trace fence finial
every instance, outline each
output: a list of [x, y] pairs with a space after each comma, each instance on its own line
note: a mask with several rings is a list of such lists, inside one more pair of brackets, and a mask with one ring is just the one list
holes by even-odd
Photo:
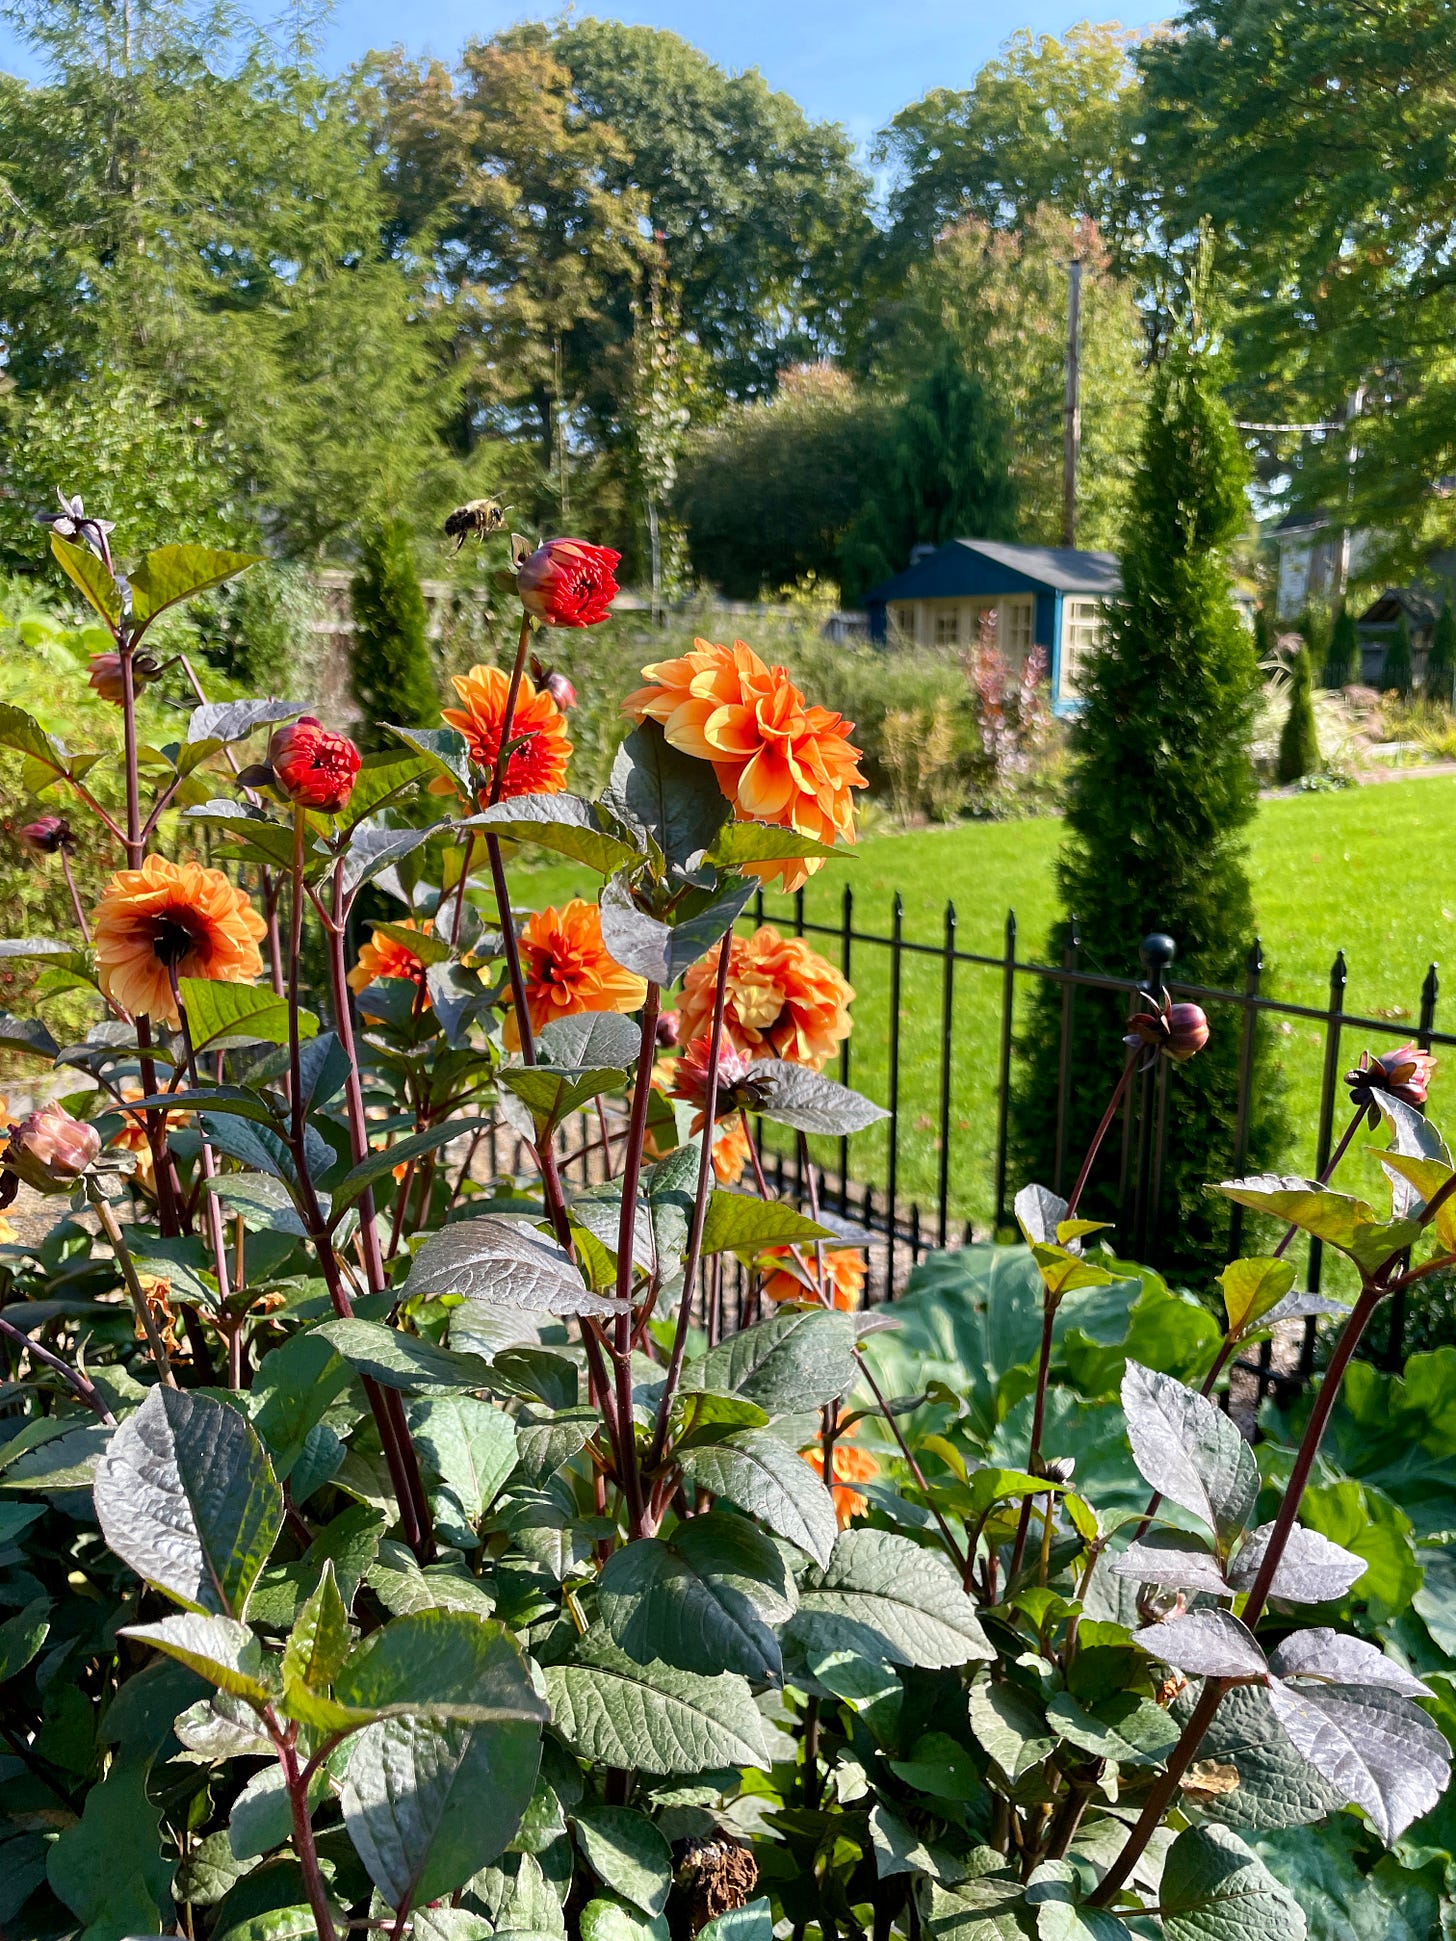
[[1174, 939], [1166, 933], [1156, 932], [1145, 937], [1140, 944], [1139, 953], [1146, 973], [1145, 984], [1149, 994], [1159, 1001], [1164, 994], [1163, 975], [1176, 956], [1176, 944]]

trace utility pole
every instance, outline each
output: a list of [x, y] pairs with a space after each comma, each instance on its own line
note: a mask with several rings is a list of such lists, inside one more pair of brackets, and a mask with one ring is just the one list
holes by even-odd
[[1080, 318], [1082, 263], [1075, 257], [1069, 265], [1066, 372], [1064, 408], [1064, 442], [1062, 544], [1069, 548], [1076, 546], [1076, 489], [1081, 427], [1080, 384]]
[[1364, 405], [1366, 386], [1362, 384], [1347, 398], [1344, 415], [1344, 425], [1347, 439], [1345, 509], [1334, 559], [1331, 592], [1331, 611], [1336, 614], [1345, 598], [1348, 583], [1351, 557], [1351, 524], [1355, 470], [1358, 460], [1355, 425]]

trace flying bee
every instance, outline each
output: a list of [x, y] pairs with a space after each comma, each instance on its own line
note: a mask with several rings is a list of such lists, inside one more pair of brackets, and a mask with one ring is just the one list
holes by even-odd
[[444, 523], [445, 536], [456, 538], [456, 553], [462, 548], [467, 538], [474, 535], [482, 541], [503, 528], [508, 509], [492, 498], [480, 498], [451, 511]]

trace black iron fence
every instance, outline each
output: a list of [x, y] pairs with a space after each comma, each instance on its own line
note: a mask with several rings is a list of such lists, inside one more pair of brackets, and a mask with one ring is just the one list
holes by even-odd
[[[1049, 981], [1062, 992], [1056, 1051], [1056, 1156], [1050, 1186], [1067, 1193], [1081, 1154], [1068, 1151], [1072, 1034], [1080, 992], [1120, 993], [1130, 1013], [1161, 991], [1202, 1005], [1214, 1031], [1237, 1029], [1240, 1053], [1235, 1129], [1235, 1171], [1245, 1166], [1253, 1100], [1255, 1027], [1262, 1016], [1303, 1038], [1284, 1056], [1300, 1068], [1294, 1142], [1279, 1164], [1311, 1178], [1323, 1170], [1333, 1150], [1343, 1074], [1364, 1047], [1413, 1039], [1426, 1049], [1456, 1046], [1456, 1033], [1436, 1029], [1439, 977], [1431, 963], [1410, 1007], [1376, 1017], [1345, 1009], [1348, 973], [1343, 950], [1334, 955], [1324, 1004], [1299, 1003], [1267, 994], [1263, 950], [1256, 939], [1247, 955], [1242, 989], [1214, 989], [1177, 978], [1173, 939], [1144, 939], [1142, 977], [1112, 975], [1085, 963], [1073, 924], [1060, 965], [1021, 955], [1016, 916], [1008, 911], [999, 953], [963, 948], [954, 904], [946, 903], [938, 942], [907, 934], [902, 897], [891, 899], [888, 931], [867, 925], [848, 886], [835, 923], [807, 916], [803, 892], [781, 904], [759, 895], [739, 925], [745, 932], [764, 922], [813, 941], [856, 987], [855, 1025], [830, 1072], [889, 1110], [883, 1125], [847, 1140], [798, 1140], [762, 1125], [765, 1169], [774, 1188], [807, 1204], [812, 1184], [823, 1207], [864, 1230], [869, 1267], [866, 1301], [894, 1300], [917, 1262], [932, 1250], [1015, 1233], [1010, 1206], [1020, 1182], [1009, 1174], [1010, 1103], [1017, 1031], [1035, 987]], [[1169, 1062], [1161, 1059], [1129, 1089], [1105, 1150], [1116, 1158], [1121, 1192], [1115, 1240], [1126, 1255], [1158, 1267], [1162, 1236], [1163, 1174], [1172, 1110]], [[588, 1117], [562, 1136], [562, 1169], [584, 1183], [597, 1176], [611, 1123]], [[1319, 1241], [1309, 1242], [1302, 1285], [1318, 1292], [1328, 1265]], [[742, 1280], [731, 1273], [722, 1320], [741, 1318]], [[1229, 1231], [1230, 1259], [1244, 1242], [1245, 1211], [1234, 1206]], [[1387, 1352], [1398, 1363], [1404, 1319], [1396, 1305]], [[1313, 1323], [1307, 1329], [1294, 1378], [1311, 1368]], [[1280, 1378], [1264, 1345], [1260, 1389]], [[489, 1164], [498, 1164], [496, 1133], [491, 1131]]]
[[[1345, 1009], [1348, 970], [1343, 950], [1332, 961], [1325, 1004], [1300, 1004], [1266, 994], [1263, 950], [1256, 939], [1247, 955], [1242, 989], [1219, 989], [1183, 981], [1175, 975], [1173, 939], [1144, 939], [1142, 977], [1109, 975], [1084, 963], [1073, 924], [1060, 965], [1021, 955], [1015, 913], [1008, 912], [999, 954], [968, 950], [958, 943], [956, 907], [947, 902], [939, 942], [906, 935], [902, 897], [892, 897], [888, 932], [867, 926], [846, 886], [836, 924], [807, 918], [803, 893], [773, 909], [760, 894], [747, 919], [812, 939], [857, 987], [855, 1032], [841, 1046], [836, 1075], [890, 1110], [877, 1152], [864, 1134], [823, 1157], [825, 1203], [884, 1238], [870, 1298], [895, 1298], [915, 1262], [929, 1249], [1009, 1231], [1017, 1181], [1008, 1175], [1009, 1116], [1016, 1030], [1034, 986], [1051, 981], [1062, 994], [1057, 1055], [1056, 1161], [1050, 1186], [1066, 1193], [1081, 1155], [1067, 1152], [1073, 1024], [1080, 991], [1122, 993], [1130, 1013], [1159, 991], [1203, 1006], [1215, 1031], [1232, 1027], [1239, 1032], [1240, 1056], [1235, 1131], [1235, 1171], [1244, 1168], [1253, 1100], [1255, 1026], [1263, 1016], [1304, 1033], [1301, 1053], [1318, 1055], [1318, 1089], [1312, 1150], [1307, 1121], [1282, 1163], [1311, 1177], [1323, 1169], [1332, 1152], [1342, 1075], [1365, 1045], [1414, 1040], [1426, 1049], [1456, 1045], [1456, 1034], [1436, 1029], [1439, 978], [1433, 962], [1409, 1011], [1374, 1017]], [[1161, 1060], [1129, 1089], [1110, 1141], [1121, 1181], [1118, 1243], [1129, 1256], [1158, 1266], [1170, 1107], [1170, 1063]], [[774, 1153], [769, 1171], [777, 1184], [802, 1191], [803, 1149]], [[1309, 1243], [1306, 1286], [1318, 1291], [1326, 1263], [1318, 1240]], [[929, 1118], [932, 1135], [907, 1167], [905, 1144]], [[1243, 1243], [1244, 1210], [1235, 1206], [1230, 1227], [1230, 1258]], [[957, 1084], [969, 1066], [980, 1081], [969, 1089]], [[907, 1061], [906, 1045], [913, 1030], [917, 1055]], [[966, 988], [980, 980], [979, 1002]]]

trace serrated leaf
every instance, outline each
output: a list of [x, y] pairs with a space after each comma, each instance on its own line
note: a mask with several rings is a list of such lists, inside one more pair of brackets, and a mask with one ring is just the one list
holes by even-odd
[[124, 603], [121, 588], [101, 558], [84, 545], [78, 545], [53, 532], [50, 536], [50, 548], [54, 558], [94, 611], [113, 627], [120, 619]]
[[441, 822], [422, 828], [399, 829], [361, 824], [351, 831], [342, 874], [345, 898], [350, 900], [361, 887], [448, 827], [447, 823]]
[[[1296, 1603], [1322, 1603], [1342, 1597], [1364, 1574], [1368, 1563], [1317, 1532], [1296, 1524], [1291, 1528], [1267, 1595]], [[1228, 1566], [1228, 1579], [1233, 1588], [1241, 1593], [1252, 1588], [1275, 1528], [1271, 1523], [1249, 1533]]]
[[672, 748], [658, 723], [647, 720], [624, 739], [615, 758], [602, 806], [629, 822], [639, 825], [652, 837], [669, 862], [682, 867], [710, 847], [731, 810], [711, 767]]
[[592, 1293], [560, 1246], [523, 1221], [500, 1216], [484, 1215], [450, 1224], [429, 1236], [413, 1259], [406, 1286], [409, 1296], [454, 1294], [487, 1307], [562, 1315], [608, 1315], [621, 1311], [618, 1299]]
[[1259, 1488], [1257, 1465], [1237, 1426], [1210, 1402], [1171, 1377], [1129, 1361], [1122, 1385], [1122, 1401], [1134, 1459], [1141, 1474], [1155, 1491], [1196, 1516], [1227, 1541], [1245, 1526]]
[[1046, 1708], [1048, 1722], [1064, 1739], [1092, 1757], [1115, 1760], [1120, 1764], [1161, 1766], [1180, 1737], [1180, 1728], [1165, 1710], [1149, 1699], [1122, 1692], [1085, 1709], [1069, 1692], [1061, 1692], [1048, 1701]]
[[703, 1356], [685, 1365], [680, 1389], [685, 1396], [697, 1392], [741, 1397], [777, 1415], [817, 1408], [843, 1396], [855, 1380], [857, 1366], [854, 1355], [857, 1333], [853, 1316], [832, 1310], [795, 1308], [780, 1311], [729, 1338]]
[[603, 886], [599, 901], [603, 943], [614, 960], [626, 969], [662, 987], [673, 983], [706, 954], [726, 933], [760, 887], [754, 879], [741, 879], [705, 908], [670, 925], [651, 916], [637, 907], [624, 877], [614, 876]]
[[190, 1612], [172, 1615], [153, 1624], [122, 1627], [122, 1635], [150, 1645], [202, 1675], [224, 1692], [261, 1703], [269, 1697], [261, 1645], [247, 1626], [230, 1618]]
[[502, 1852], [515, 1834], [535, 1786], [541, 1735], [537, 1725], [439, 1723], [417, 1718], [389, 1718], [364, 1728], [352, 1743], [342, 1799], [345, 1827], [375, 1886], [393, 1908], [438, 1900], [456, 1891]]
[[1280, 1258], [1251, 1257], [1228, 1263], [1218, 1277], [1224, 1300], [1228, 1334], [1239, 1335], [1259, 1321], [1293, 1289], [1296, 1272], [1293, 1262]]
[[12, 704], [0, 702], [0, 746], [20, 753], [51, 776], [68, 773], [69, 758], [61, 745], [26, 711]]
[[1270, 1669], [1282, 1677], [1314, 1678], [1327, 1682], [1385, 1688], [1410, 1698], [1432, 1698], [1432, 1689], [1370, 1642], [1322, 1626], [1292, 1633], [1270, 1655]]
[[[242, 1214], [248, 1231], [271, 1231], [302, 1239], [307, 1238], [308, 1231], [296, 1209], [291, 1193], [282, 1180], [260, 1173], [222, 1174], [205, 1183], [205, 1190], [212, 1192], [227, 1206]], [[320, 1194], [320, 1199], [327, 1217], [327, 1196]]]
[[61, 1048], [44, 1023], [38, 1019], [22, 1019], [0, 1011], [0, 1048], [10, 1051], [23, 1051], [53, 1062]]
[[762, 1102], [758, 1108], [763, 1116], [804, 1133], [843, 1136], [851, 1135], [889, 1116], [888, 1112], [854, 1091], [802, 1065], [780, 1060], [761, 1060], [754, 1064], [753, 1075]]
[[792, 1448], [762, 1430], [744, 1430], [707, 1444], [681, 1449], [680, 1460], [685, 1476], [699, 1487], [727, 1500], [827, 1567], [838, 1530], [833, 1498], [813, 1470]]
[[253, 699], [219, 703], [205, 703], [193, 710], [188, 722], [187, 741], [194, 744], [209, 740], [227, 744], [246, 738], [261, 726], [271, 726], [295, 718], [304, 712], [304, 704], [272, 699]]
[[497, 1084], [524, 1103], [530, 1114], [538, 1143], [549, 1139], [557, 1127], [574, 1112], [593, 1099], [623, 1088], [627, 1075], [615, 1066], [578, 1069], [539, 1064], [500, 1067], [496, 1074]]
[[1026, 1691], [1008, 1681], [993, 1680], [980, 1673], [973, 1681], [969, 1695], [969, 1723], [977, 1742], [1013, 1784], [1034, 1767], [1039, 1766], [1055, 1748], [1056, 1740], [1042, 1709]]
[[1262, 1677], [1267, 1669], [1264, 1654], [1247, 1628], [1227, 1610], [1199, 1609], [1168, 1618], [1132, 1633], [1132, 1642], [1165, 1663], [1192, 1675], [1231, 1678]]
[[1269, 1704], [1295, 1746], [1346, 1802], [1362, 1807], [1386, 1845], [1392, 1845], [1410, 1824], [1436, 1806], [1450, 1778], [1450, 1751], [1444, 1736], [1415, 1704], [1386, 1688], [1303, 1682], [1297, 1685], [1275, 1680], [1269, 1687]]
[[887, 1531], [861, 1529], [842, 1532], [825, 1569], [808, 1574], [801, 1588], [799, 1609], [788, 1628], [788, 1634], [811, 1648], [823, 1651], [847, 1650], [875, 1661], [935, 1670], [993, 1657], [994, 1651], [979, 1622], [974, 1602], [942, 1557], [907, 1538]]
[[752, 863], [825, 857], [839, 853], [834, 845], [822, 843], [793, 829], [751, 821], [733, 821], [721, 828], [705, 859], [716, 866], [733, 868]]
[[673, 1852], [662, 1832], [642, 1813], [601, 1803], [586, 1795], [576, 1806], [574, 1814], [578, 1840], [592, 1870], [602, 1883], [651, 1917], [660, 1914], [666, 1906], [673, 1882]]
[[350, 1366], [386, 1386], [414, 1393], [441, 1390], [452, 1392], [490, 1386], [490, 1366], [477, 1356], [461, 1353], [378, 1322], [367, 1321], [357, 1316], [322, 1323], [311, 1332], [328, 1342]]
[[262, 555], [214, 549], [194, 544], [167, 544], [146, 554], [130, 573], [132, 613], [137, 624], [149, 622], [170, 606], [220, 584], [262, 560]]
[[638, 849], [606, 826], [607, 817], [596, 805], [565, 793], [556, 795], [527, 795], [512, 797], [462, 821], [461, 828], [481, 826], [505, 839], [531, 842], [580, 863], [604, 876], [641, 860]]
[[1130, 1543], [1125, 1551], [1111, 1559], [1110, 1568], [1115, 1575], [1139, 1582], [1224, 1597], [1231, 1594], [1231, 1588], [1211, 1550], [1196, 1547], [1196, 1540], [1182, 1531], [1153, 1531], [1145, 1542]]
[[549, 1714], [532, 1685], [520, 1652], [504, 1626], [493, 1619], [458, 1610], [432, 1608], [397, 1617], [371, 1634], [354, 1650], [334, 1681], [335, 1702], [364, 1719], [414, 1715], [476, 1723], [511, 1721], [544, 1722]]
[[454, 728], [422, 729], [403, 727], [393, 724], [381, 724], [385, 732], [394, 735], [409, 748], [429, 761], [437, 773], [451, 780], [462, 795], [468, 797], [471, 791], [468, 751], [463, 737]]
[[248, 1596], [282, 1528], [282, 1494], [257, 1434], [235, 1409], [203, 1395], [156, 1386], [139, 1409], [114, 1432], [97, 1466], [94, 1487], [95, 1507], [107, 1545], [138, 1574], [188, 1609], [223, 1616], [245, 1616]]
[[319, 1582], [297, 1616], [285, 1646], [281, 1669], [285, 1688], [296, 1682], [314, 1692], [324, 1693], [339, 1675], [353, 1645], [346, 1609], [337, 1585], [332, 1559], [326, 1559]]
[[[614, 1643], [639, 1663], [656, 1659], [693, 1672], [733, 1671], [759, 1682], [779, 1680], [783, 1672], [779, 1644], [752, 1600], [752, 1590], [744, 1582], [741, 1554], [734, 1573], [725, 1575], [709, 1547], [691, 1542], [696, 1524], [712, 1522], [753, 1530], [740, 1519], [715, 1516], [690, 1519], [670, 1542], [657, 1538], [638, 1539], [611, 1554], [598, 1581], [598, 1607], [604, 1627]], [[782, 1567], [774, 1547], [754, 1531], [754, 1537]]]
[[1205, 1825], [1183, 1831], [1170, 1847], [1161, 1877], [1159, 1903], [1165, 1933], [1171, 1941], [1304, 1941], [1307, 1926], [1301, 1908], [1250, 1849], [1226, 1828]]
[[1337, 1192], [1300, 1177], [1269, 1174], [1222, 1183], [1215, 1190], [1256, 1211], [1268, 1213], [1301, 1228], [1348, 1255], [1360, 1266], [1371, 1270], [1419, 1237], [1419, 1227], [1411, 1220], [1382, 1221], [1369, 1204], [1353, 1196]]
[[[281, 1045], [289, 1042], [288, 1004], [268, 986], [253, 986], [185, 976], [177, 981], [191, 1032], [194, 1051], [199, 1054], [220, 1039], [238, 1037]], [[315, 1014], [299, 1009], [299, 1030], [301, 1039], [314, 1038], [320, 1026]]]
[[514, 1420], [496, 1405], [467, 1395], [441, 1395], [415, 1402], [409, 1409], [410, 1428], [426, 1468], [444, 1483], [453, 1509], [468, 1527], [479, 1523], [517, 1462], [517, 1432]]
[[781, 1202], [764, 1200], [755, 1196], [714, 1189], [710, 1195], [703, 1227], [701, 1250], [706, 1257], [724, 1251], [755, 1252], [769, 1247], [834, 1239], [832, 1231]]
[[456, 1139], [470, 1135], [486, 1127], [490, 1121], [472, 1118], [446, 1120], [429, 1129], [406, 1137], [385, 1148], [371, 1152], [350, 1169], [332, 1190], [332, 1201], [335, 1214], [348, 1206], [377, 1181], [393, 1173], [396, 1167], [434, 1151]]
[[1027, 1244], [1054, 1244], [1058, 1237], [1058, 1227], [1067, 1218], [1068, 1204], [1061, 1196], [1038, 1184], [1033, 1183], [1020, 1188], [1013, 1201], [1013, 1214]]
[[648, 1773], [699, 1772], [716, 1768], [748, 1766], [766, 1771], [769, 1761], [761, 1719], [745, 1680], [729, 1673], [707, 1678], [660, 1663], [638, 1664], [600, 1634], [588, 1634], [572, 1661], [543, 1668], [554, 1728], [579, 1756], [610, 1766], [636, 1768]]
[[1077, 1868], [1068, 1860], [1045, 1861], [1032, 1872], [1025, 1889], [1026, 1903], [1035, 1915], [1037, 1941], [1132, 1941], [1131, 1932], [1113, 1913], [1080, 1904], [1082, 1885]]

